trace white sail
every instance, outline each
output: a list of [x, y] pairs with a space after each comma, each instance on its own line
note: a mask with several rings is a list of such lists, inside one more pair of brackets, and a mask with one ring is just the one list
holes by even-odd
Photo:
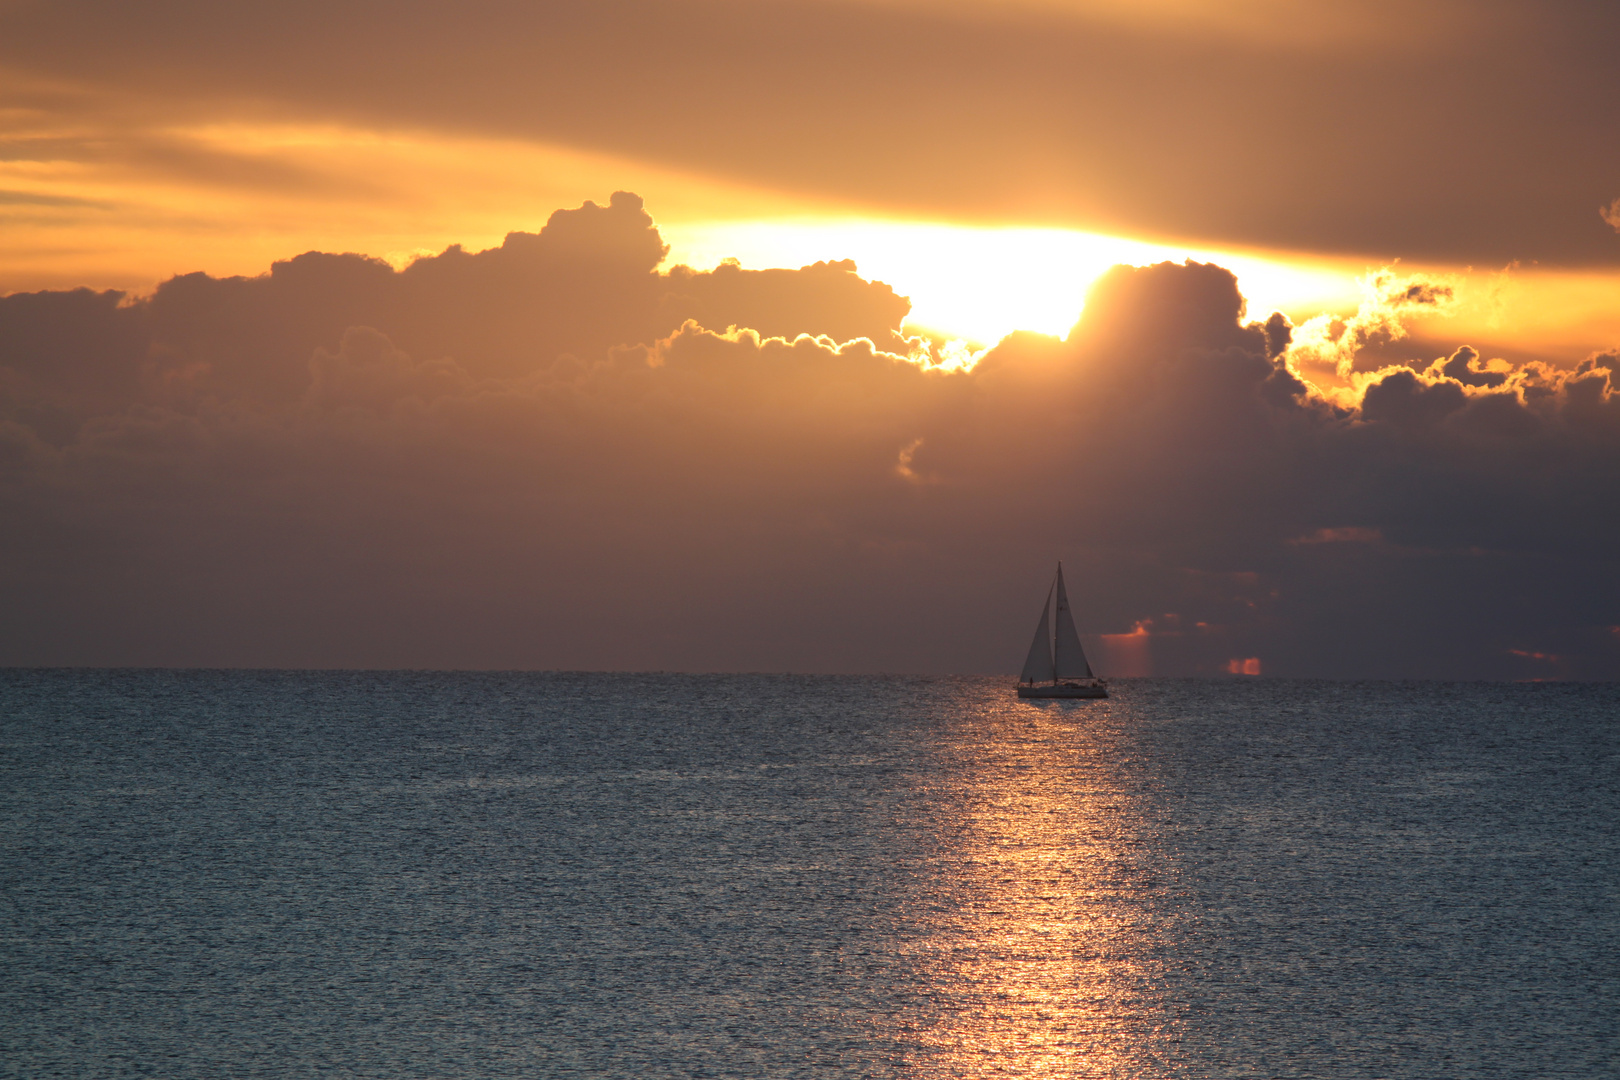
[[1047, 682], [1054, 681], [1054, 666], [1050, 640], [1049, 610], [1051, 601], [1051, 591], [1044, 602], [1038, 626], [1020, 678], [1024, 682]]
[[1056, 679], [1092, 678], [1093, 674], [1084, 655], [1069, 606], [1060, 565], [1058, 569], [1056, 583], [1056, 636], [1053, 675]]

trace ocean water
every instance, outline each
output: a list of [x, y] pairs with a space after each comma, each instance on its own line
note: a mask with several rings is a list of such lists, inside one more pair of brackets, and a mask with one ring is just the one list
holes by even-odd
[[9, 671], [0, 673], [0, 1071], [18, 1077], [1612, 1077], [1620, 1075], [1620, 686], [1123, 680], [1109, 702], [1019, 703], [1001, 679], [537, 674]]

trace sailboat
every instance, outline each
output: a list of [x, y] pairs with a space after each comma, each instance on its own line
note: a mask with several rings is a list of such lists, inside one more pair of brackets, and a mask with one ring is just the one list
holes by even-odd
[[[1018, 698], [1104, 698], [1108, 696], [1105, 682], [1094, 674], [1083, 652], [1069, 605], [1060, 562], [1055, 580], [1044, 603], [1038, 625], [1017, 688]], [[1055, 595], [1055, 620], [1051, 617]], [[1056, 623], [1054, 640], [1052, 621]]]

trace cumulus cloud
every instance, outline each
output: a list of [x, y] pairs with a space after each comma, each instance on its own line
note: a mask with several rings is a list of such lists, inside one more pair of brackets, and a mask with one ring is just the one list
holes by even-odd
[[1401, 275], [1392, 267], [1385, 267], [1360, 279], [1361, 301], [1355, 314], [1347, 318], [1329, 314], [1319, 315], [1292, 329], [1289, 341], [1291, 365], [1331, 394], [1335, 390], [1347, 391], [1335, 396], [1351, 407], [1368, 380], [1365, 373], [1358, 371], [1358, 356], [1369, 346], [1398, 342], [1407, 336], [1405, 321], [1412, 313], [1448, 314], [1456, 302], [1454, 285], [1422, 275]]
[[1374, 284], [1366, 311], [1339, 329], [1250, 317], [1234, 276], [1201, 263], [1116, 268], [1098, 280], [1067, 338], [1015, 333], [970, 366], [950, 365], [899, 332], [907, 301], [836, 260], [790, 271], [659, 269], [666, 249], [640, 199], [621, 192], [477, 254], [454, 248], [401, 269], [358, 255], [303, 254], [256, 278], [174, 277], [146, 298], [76, 290], [0, 298], [0, 661], [28, 663], [993, 671], [1015, 667], [1052, 560], [1070, 563], [1083, 630], [1131, 672], [1265, 674], [1532, 676], [1538, 652], [1573, 677], [1620, 674], [1616, 495], [1620, 493], [1620, 359], [1602, 353], [1573, 370], [1484, 359], [1466, 345], [1428, 365], [1382, 369], [1325, 390], [1314, 382], [1343, 338], [1395, 332], [1401, 308], [1445, 304], [1444, 284], [1389, 278]]

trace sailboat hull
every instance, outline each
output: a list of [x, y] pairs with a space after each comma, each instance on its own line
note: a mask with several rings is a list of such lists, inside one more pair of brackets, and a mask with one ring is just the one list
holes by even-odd
[[1108, 697], [1106, 686], [1100, 681], [1093, 683], [1060, 683], [1053, 685], [1018, 685], [1017, 694], [1018, 698], [1041, 699], [1099, 699]]

